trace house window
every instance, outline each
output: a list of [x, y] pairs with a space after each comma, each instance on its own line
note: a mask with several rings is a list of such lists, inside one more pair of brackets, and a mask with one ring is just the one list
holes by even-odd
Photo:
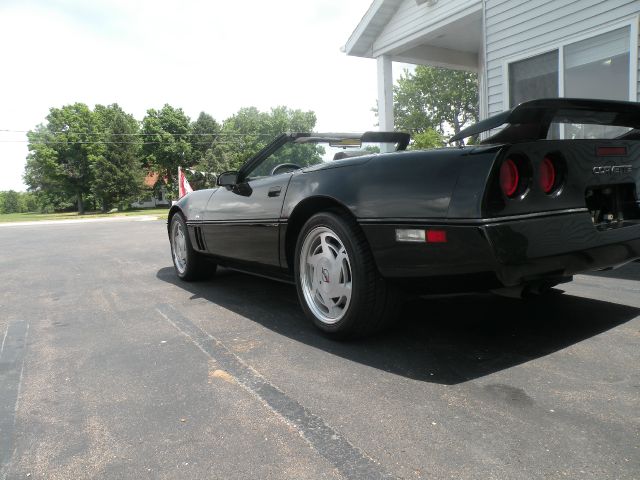
[[509, 101], [511, 108], [523, 102], [539, 98], [553, 98], [558, 96], [558, 49], [550, 52], [539, 55], [515, 62], [509, 64]]
[[[571, 98], [587, 98], [611, 100], [629, 100], [632, 80], [636, 77], [631, 67], [636, 64], [631, 59], [632, 28], [629, 25], [579, 41], [562, 44], [556, 49], [539, 55], [508, 63], [508, 101], [510, 109], [523, 102], [540, 98], [554, 98], [559, 96]], [[548, 138], [613, 138], [627, 131], [618, 127], [578, 124], [551, 124]]]
[[630, 62], [629, 54], [630, 44], [630, 27], [626, 27], [564, 46], [564, 96], [578, 98], [596, 98], [612, 100], [628, 100], [629, 96]]
[[630, 47], [631, 43], [631, 26], [626, 26], [587, 39], [562, 45], [551, 51], [508, 64], [509, 107], [511, 108], [525, 101], [541, 98], [554, 98], [559, 96], [573, 98], [592, 98], [612, 100], [629, 100], [631, 69]]
[[[578, 98], [595, 98], [611, 100], [628, 100], [629, 96], [630, 64], [630, 28], [626, 27], [564, 46], [564, 96]], [[567, 124], [564, 131], [564, 138], [580, 139], [591, 138], [613, 138], [624, 133], [629, 130], [621, 127], [581, 124]]]

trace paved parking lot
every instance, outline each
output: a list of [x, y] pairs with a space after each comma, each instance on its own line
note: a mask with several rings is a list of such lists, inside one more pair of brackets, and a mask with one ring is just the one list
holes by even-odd
[[582, 276], [563, 288], [567, 293], [525, 302], [482, 295], [416, 301], [405, 307], [404, 322], [392, 331], [366, 340], [341, 344], [325, 339], [304, 320], [292, 286], [225, 270], [208, 283], [180, 283], [173, 274], [165, 226], [157, 220], [81, 224], [20, 226], [0, 228], [0, 343], [0, 480], [27, 478], [68, 479], [92, 478], [289, 479], [391, 478], [426, 479], [639, 479], [640, 467], [640, 262], [606, 274]]

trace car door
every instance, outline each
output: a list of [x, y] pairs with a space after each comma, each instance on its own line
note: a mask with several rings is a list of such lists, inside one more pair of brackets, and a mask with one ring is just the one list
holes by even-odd
[[270, 176], [266, 176], [245, 181], [232, 186], [221, 187], [210, 199], [205, 212], [203, 230], [208, 250], [215, 255], [271, 266], [279, 267], [279, 222], [286, 190], [292, 174], [288, 172]]

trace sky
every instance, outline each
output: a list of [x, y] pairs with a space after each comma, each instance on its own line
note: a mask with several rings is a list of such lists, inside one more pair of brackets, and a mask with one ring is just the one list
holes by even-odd
[[[247, 0], [243, 1], [87, 0], [0, 0], [0, 43], [2, 47], [0, 85], [0, 131], [0, 144], [0, 190], [26, 190], [22, 180], [27, 147], [24, 131], [43, 123], [50, 108], [78, 102], [90, 105], [116, 103], [141, 121], [148, 108], [160, 108], [166, 103], [181, 108], [194, 120], [202, 110], [221, 121], [244, 107], [254, 106], [264, 111], [279, 105], [317, 112], [317, 131], [363, 131], [375, 128], [376, 118], [372, 111], [377, 95], [375, 60], [346, 56], [341, 49], [373, 0]], [[394, 77], [402, 70], [394, 64]]]

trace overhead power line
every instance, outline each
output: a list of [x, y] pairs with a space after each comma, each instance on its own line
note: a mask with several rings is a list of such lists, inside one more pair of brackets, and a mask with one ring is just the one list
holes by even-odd
[[[145, 145], [162, 144], [167, 143], [162, 141], [140, 142], [135, 142], [129, 141], [125, 142], [103, 141], [98, 140], [86, 141], [35, 141], [31, 142], [27, 140], [0, 140], [0, 143], [27, 143], [34, 144], [57, 145], [89, 144], [109, 144], [132, 145]], [[212, 142], [190, 142], [189, 145], [212, 145]], [[213, 145], [238, 145], [234, 142], [214, 142]]]
[[[45, 131], [44, 134], [51, 134], [55, 136], [52, 140], [45, 139], [34, 139], [33, 141], [24, 138], [20, 139], [2, 139], [0, 136], [0, 143], [22, 143], [51, 145], [82, 144], [126, 145], [130, 144], [141, 145], [157, 145], [167, 143], [166, 140], [156, 140], [147, 137], [162, 136], [177, 139], [184, 137], [188, 137], [191, 139], [202, 137], [207, 137], [207, 141], [195, 141], [189, 140], [189, 145], [233, 145], [237, 143], [229, 140], [236, 139], [256, 138], [265, 137], [273, 138], [273, 134], [254, 133], [256, 134], [240, 133], [193, 133], [177, 134], [166, 132], [160, 134], [144, 133], [140, 132], [136, 133], [85, 132], [67, 131]], [[94, 139], [71, 141], [61, 138], [63, 134], [75, 135], [87, 137], [92, 136], [117, 137], [130, 139], [138, 138], [142, 141], [134, 141], [130, 140], [122, 141], [106, 140]], [[0, 129], [0, 133], [27, 133], [30, 131], [10, 129]]]
[[[80, 132], [69, 130], [64, 131], [45, 131], [41, 133], [59, 135], [65, 134], [86, 135], [99, 135], [122, 136], [144, 136], [165, 135], [169, 135], [181, 137], [186, 136], [212, 136], [216, 137], [221, 136], [241, 137], [252, 136], [263, 136], [272, 137], [275, 135], [263, 133], [229, 133], [225, 132], [217, 133], [182, 133], [178, 134], [169, 132], [153, 133], [145, 133], [141, 132], [137, 133], [121, 133], [99, 132]], [[0, 132], [15, 133], [29, 133], [33, 130], [24, 130], [0, 129]], [[37, 134], [41, 132], [33, 132]]]

